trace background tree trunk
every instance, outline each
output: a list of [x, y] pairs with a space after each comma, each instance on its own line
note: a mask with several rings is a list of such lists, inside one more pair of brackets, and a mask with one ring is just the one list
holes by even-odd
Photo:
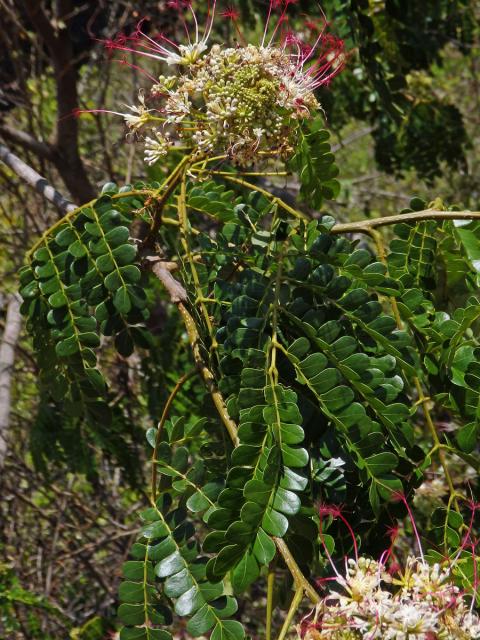
[[4, 463], [7, 452], [7, 445], [11, 404], [11, 387], [12, 375], [15, 359], [15, 349], [19, 338], [21, 326], [20, 304], [20, 298], [16, 293], [8, 297], [7, 310], [4, 333], [0, 345], [0, 469], [3, 468]]

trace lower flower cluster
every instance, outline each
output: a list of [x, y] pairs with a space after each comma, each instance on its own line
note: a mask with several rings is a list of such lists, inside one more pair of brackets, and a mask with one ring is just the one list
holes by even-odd
[[404, 569], [394, 573], [387, 572], [385, 565], [361, 556], [358, 560], [348, 560], [344, 577], [338, 574], [335, 579], [339, 591], [331, 590], [311, 615], [304, 618], [299, 628], [299, 635], [304, 640], [372, 640], [376, 639], [391, 640], [471, 640], [480, 639], [480, 619], [461, 591], [453, 582], [449, 570], [441, 568], [439, 564], [429, 565], [424, 560], [411, 557], [407, 559]]

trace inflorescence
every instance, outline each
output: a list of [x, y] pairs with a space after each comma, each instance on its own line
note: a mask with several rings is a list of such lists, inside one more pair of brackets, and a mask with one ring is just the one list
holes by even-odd
[[[245, 43], [232, 48], [217, 44], [209, 48], [208, 43], [212, 29], [215, 11], [215, 1], [208, 9], [205, 29], [201, 35], [197, 16], [190, 1], [175, 0], [168, 4], [180, 12], [188, 34], [188, 45], [177, 44], [163, 35], [151, 37], [144, 32], [141, 23], [132, 36], [120, 36], [106, 44], [109, 48], [138, 53], [176, 68], [173, 74], [152, 79], [153, 84], [148, 95], [141, 91], [139, 104], [128, 108], [131, 113], [109, 112], [123, 116], [131, 132], [144, 139], [145, 147], [145, 161], [152, 166], [171, 149], [180, 146], [201, 157], [223, 154], [241, 167], [252, 163], [263, 153], [287, 159], [293, 150], [298, 122], [314, 116], [321, 107], [315, 95], [316, 88], [328, 83], [343, 67], [345, 58], [343, 42], [326, 32], [326, 22], [317, 28], [314, 44], [308, 46], [299, 35], [288, 29], [287, 9], [292, 0], [271, 0], [262, 40], [259, 46]], [[238, 12], [230, 8], [221, 15], [234, 21], [238, 32]], [[185, 10], [193, 24], [193, 36], [189, 32]], [[316, 25], [309, 23], [309, 31]]]
[[[473, 611], [476, 603], [478, 577], [476, 570], [477, 558], [475, 554], [476, 543], [472, 538], [473, 518], [480, 505], [472, 504], [472, 519], [456, 557], [443, 563], [428, 563], [423, 552], [421, 541], [411, 509], [403, 495], [393, 496], [402, 501], [407, 508], [419, 553], [419, 558], [410, 553], [404, 562], [392, 561], [395, 542], [398, 534], [398, 527], [390, 529], [392, 543], [378, 561], [359, 555], [354, 532], [339, 507], [322, 505], [319, 510], [320, 520], [320, 536], [333, 573], [332, 577], [320, 579], [319, 584], [329, 584], [328, 591], [312, 613], [304, 617], [298, 628], [299, 638], [305, 640], [480, 640], [480, 617]], [[354, 558], [345, 558], [345, 570], [341, 573], [333, 561], [324, 540], [321, 521], [324, 516], [340, 519], [347, 528], [353, 541]], [[455, 582], [454, 571], [461, 559], [470, 561], [473, 567], [473, 589], [469, 597]]]
[[300, 634], [303, 640], [464, 640], [480, 639], [480, 618], [472, 611], [460, 589], [453, 584], [451, 573], [448, 569], [442, 569], [439, 564], [430, 565], [420, 559], [408, 557], [404, 570], [392, 575], [387, 571], [384, 564], [361, 556], [358, 560], [348, 559], [345, 576], [337, 576], [336, 581], [339, 591], [331, 589], [329, 595], [320, 602], [312, 616], [304, 619], [301, 625]]

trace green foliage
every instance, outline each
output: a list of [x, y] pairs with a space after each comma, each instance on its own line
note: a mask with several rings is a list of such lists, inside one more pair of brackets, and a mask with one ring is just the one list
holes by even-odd
[[410, 169], [415, 169], [417, 173], [429, 181], [442, 174], [442, 163], [448, 164], [452, 170], [466, 170], [465, 151], [468, 147], [468, 138], [460, 111], [455, 105], [444, 103], [438, 100], [430, 99], [418, 102], [408, 110], [400, 132], [396, 131], [393, 121], [385, 121], [373, 134], [376, 143], [375, 152], [377, 162], [386, 172], [399, 174]]
[[293, 157], [290, 162], [290, 166], [298, 173], [301, 184], [300, 194], [307, 203], [318, 210], [322, 205], [325, 199], [334, 199], [339, 193], [340, 185], [336, 178], [338, 174], [338, 169], [335, 164], [329, 141], [330, 134], [323, 127], [323, 122], [320, 117], [303, 127], [299, 127], [299, 141]]
[[19, 626], [17, 614], [17, 607], [22, 606], [29, 614], [28, 629], [32, 634], [40, 632], [40, 619], [38, 615], [41, 610], [53, 617], [62, 618], [63, 616], [60, 610], [56, 607], [45, 597], [39, 594], [33, 593], [23, 588], [11, 567], [0, 562], [0, 619], [2, 623], [2, 628], [7, 632], [14, 634], [19, 631]]
[[[352, 54], [346, 69], [335, 81], [332, 87], [322, 92], [322, 102], [333, 128], [337, 130], [354, 118], [372, 125], [376, 160], [382, 170], [400, 175], [407, 170], [414, 169], [418, 176], [430, 180], [448, 170], [466, 170], [466, 150], [469, 145], [466, 124], [458, 108], [458, 103], [448, 90], [440, 98], [440, 92], [435, 90], [435, 65], [443, 65], [443, 55], [454, 57], [458, 65], [466, 64], [467, 55], [475, 44], [479, 21], [470, 0], [428, 0], [424, 2], [391, 0], [381, 3], [353, 0], [331, 0], [322, 4], [323, 9], [333, 22], [335, 32], [343, 35]], [[303, 9], [311, 12], [311, 3], [305, 1]], [[445, 45], [450, 47], [445, 55]]]
[[137, 249], [131, 239], [128, 226], [131, 222], [131, 199], [116, 208], [110, 196], [105, 195], [92, 205], [81, 208], [77, 215], [67, 217], [51, 234], [46, 236], [31, 255], [30, 263], [20, 274], [22, 287], [21, 293], [25, 300], [22, 310], [27, 317], [39, 355], [41, 366], [57, 401], [61, 399], [70, 415], [86, 414], [98, 419], [105, 419], [107, 412], [102, 399], [106, 390], [105, 380], [98, 369], [95, 351], [100, 345], [100, 335], [114, 338], [115, 349], [126, 358], [132, 353], [136, 342], [143, 346], [145, 338], [141, 328], [147, 316], [145, 293], [139, 285], [141, 274], [136, 257]]
[[101, 617], [94, 617], [81, 627], [72, 630], [70, 636], [70, 640], [101, 640], [104, 638], [109, 626]]
[[[439, 224], [429, 221], [410, 226], [405, 224], [396, 225], [395, 231], [399, 237], [390, 243], [389, 270], [405, 287], [397, 302], [402, 318], [411, 328], [416, 340], [427, 385], [439, 404], [455, 414], [461, 425], [455, 436], [456, 442], [461, 451], [469, 454], [476, 450], [480, 413], [479, 379], [478, 320], [480, 316], [480, 301], [477, 296], [478, 276], [473, 255], [480, 240], [476, 223], [458, 223], [447, 221]], [[475, 468], [479, 468], [480, 459], [470, 456], [467, 461]], [[416, 199], [412, 203], [416, 209], [426, 208], [426, 203]]]
[[[143, 205], [139, 197], [128, 197], [128, 188], [117, 194], [108, 183], [98, 200], [68, 215], [43, 236], [29, 255], [29, 262], [20, 272], [21, 291], [24, 301], [21, 311], [26, 317], [40, 365], [40, 384], [46, 397], [40, 406], [31, 434], [33, 456], [36, 467], [46, 473], [48, 460], [67, 463], [72, 470], [86, 473], [91, 479], [95, 473], [95, 462], [89, 446], [98, 445], [125, 469], [131, 482], [138, 482], [139, 468], [133, 463], [135, 444], [143, 439], [140, 431], [126, 419], [125, 406], [113, 405], [99, 356], [114, 351], [125, 358], [131, 355], [135, 347], [148, 348], [150, 336], [144, 327], [149, 315], [136, 244], [129, 232], [135, 209]], [[81, 436], [85, 424], [94, 441], [87, 443]]]
[[[237, 611], [236, 601], [225, 593], [225, 586], [220, 582], [209, 582], [206, 576], [206, 558], [199, 557], [199, 549], [194, 539], [195, 530], [192, 524], [186, 520], [186, 511], [181, 508], [170, 510], [171, 500], [166, 493], [154, 506], [141, 515], [145, 523], [140, 540], [132, 549], [133, 560], [125, 563], [123, 570], [125, 581], [120, 585], [119, 595], [122, 602], [118, 611], [119, 616], [126, 626], [121, 633], [122, 640], [141, 639], [169, 640], [171, 635], [153, 626], [170, 622], [170, 613], [158, 600], [155, 582], [161, 581], [164, 595], [174, 601], [175, 614], [192, 617], [187, 627], [191, 636], [196, 637], [211, 630], [215, 639], [224, 637], [238, 640], [244, 636], [241, 624], [228, 619]], [[206, 501], [205, 506], [190, 499], [190, 507], [196, 512], [205, 510], [212, 501], [206, 496], [206, 492], [200, 494]]]
[[[137, 462], [138, 448], [143, 443], [144, 431], [127, 419], [128, 405], [124, 402], [117, 403], [109, 409], [109, 421], [100, 421], [84, 420], [83, 416], [71, 416], [62, 409], [61, 403], [45, 402], [40, 403], [30, 431], [30, 447], [34, 468], [49, 477], [53, 468], [63, 465], [72, 472], [84, 474], [91, 481], [95, 481], [98, 473], [97, 462], [91, 450], [96, 446], [103, 451], [106, 459], [111, 459], [123, 469], [126, 478], [132, 486], [138, 486], [141, 479], [141, 470]], [[89, 437], [85, 439], [85, 432]]]
[[[376, 256], [369, 245], [336, 233], [335, 220], [326, 214], [312, 221], [263, 190], [226, 172], [217, 181], [180, 178], [182, 188], [165, 204], [178, 210], [178, 223], [160, 226], [161, 259], [174, 266], [175, 287], [186, 287], [181, 303], [173, 298], [185, 323], [192, 355], [180, 348], [166, 377], [173, 389], [157, 428], [147, 429], [147, 440], [154, 452], [150, 507], [141, 514], [143, 526], [123, 571], [118, 614], [122, 623], [121, 640], [169, 640], [173, 618], [183, 618], [192, 638], [209, 633], [214, 640], [242, 640], [246, 633], [236, 616], [238, 598], [266, 575], [284, 543], [296, 564], [316, 570], [327, 546], [351, 553], [351, 539], [320, 532], [319, 502], [347, 503], [368, 544], [375, 546], [399, 515], [398, 496], [411, 496], [431, 463], [430, 443], [419, 445], [417, 405], [424, 405], [423, 387], [440, 408], [455, 415], [459, 427], [453, 437], [432, 435], [434, 445], [456, 453], [470, 465], [477, 467], [476, 448], [480, 410], [480, 348], [474, 329], [480, 314], [480, 303], [473, 294], [477, 283], [475, 243], [477, 226], [430, 220], [397, 223], [387, 255]], [[156, 372], [156, 337], [143, 328], [162, 284], [147, 275], [151, 261], [140, 261], [129, 227], [141, 203], [161, 198], [157, 185], [143, 185], [140, 194], [109, 194], [69, 215], [43, 238], [21, 275], [24, 308], [39, 356], [42, 382], [52, 388], [55, 404], [43, 404], [34, 437], [59, 444], [58, 457], [78, 458], [78, 470], [89, 470], [83, 450], [62, 443], [63, 424], [81, 437], [81, 417], [96, 418], [95, 439], [127, 467], [130, 452], [115, 431], [115, 420], [120, 421], [119, 433], [125, 433], [121, 403], [109, 407], [107, 385], [96, 364], [114, 347], [125, 357], [137, 346]], [[313, 204], [334, 193], [334, 164], [323, 132], [316, 126], [303, 138], [293, 164], [304, 167], [303, 193]], [[433, 540], [449, 552], [459, 544], [463, 514], [454, 514], [450, 503], [429, 522]], [[411, 211], [424, 211], [427, 203], [414, 198]], [[48, 425], [57, 420], [60, 433], [48, 435]], [[167, 415], [174, 401], [181, 417]], [[44, 454], [37, 452], [37, 465], [44, 464]], [[122, 335], [132, 339], [126, 350]], [[183, 347], [187, 336], [176, 333]], [[175, 352], [165, 343], [170, 360]]]

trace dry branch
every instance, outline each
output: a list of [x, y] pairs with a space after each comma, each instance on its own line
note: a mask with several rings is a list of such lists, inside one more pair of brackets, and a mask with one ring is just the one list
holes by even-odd
[[5, 164], [19, 177], [25, 182], [31, 186], [46, 199], [51, 202], [63, 213], [65, 213], [75, 209], [75, 206], [54, 188], [50, 185], [46, 179], [39, 174], [32, 168], [14, 154], [6, 147], [0, 144], [0, 160]]

